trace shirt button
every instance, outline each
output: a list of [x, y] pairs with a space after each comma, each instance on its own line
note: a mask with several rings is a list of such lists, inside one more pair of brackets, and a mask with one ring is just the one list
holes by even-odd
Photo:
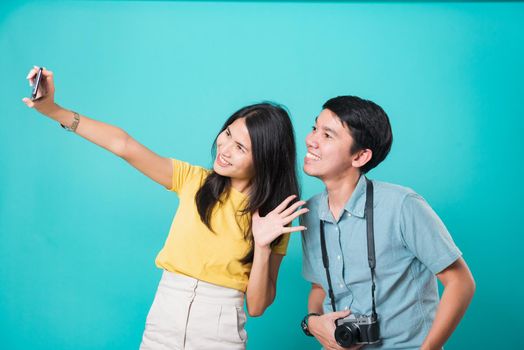
[[346, 307], [345, 305], [344, 310], [348, 310], [349, 309], [347, 305]]
[[348, 216], [351, 217], [352, 216], [351, 213], [348, 213]]
[[340, 260], [341, 258], [340, 254], [339, 256], [338, 254], [337, 259]]
[[344, 285], [343, 284], [339, 284], [340, 288], [344, 288]]

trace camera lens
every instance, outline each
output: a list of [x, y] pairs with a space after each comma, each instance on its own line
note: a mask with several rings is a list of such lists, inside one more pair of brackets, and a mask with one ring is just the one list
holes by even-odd
[[345, 323], [338, 326], [335, 330], [334, 337], [338, 344], [343, 347], [347, 348], [355, 344], [359, 338], [359, 327], [352, 323]]
[[351, 337], [352, 337], [351, 333], [347, 331], [344, 331], [339, 333], [339, 338], [342, 342], [346, 343], [345, 342], [351, 341]]

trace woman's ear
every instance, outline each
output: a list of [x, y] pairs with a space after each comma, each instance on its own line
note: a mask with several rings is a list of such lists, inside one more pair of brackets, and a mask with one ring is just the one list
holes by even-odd
[[372, 158], [372, 150], [368, 149], [364, 149], [357, 152], [352, 162], [352, 166], [356, 168], [360, 168], [362, 167], [369, 162]]

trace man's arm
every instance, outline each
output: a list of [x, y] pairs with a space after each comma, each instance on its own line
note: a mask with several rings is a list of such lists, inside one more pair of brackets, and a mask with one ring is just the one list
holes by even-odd
[[426, 350], [441, 349], [456, 327], [463, 316], [473, 296], [475, 289], [475, 282], [471, 273], [465, 261], [461, 257], [458, 260], [438, 274], [437, 277], [444, 286], [444, 291], [438, 307], [435, 319], [429, 332], [421, 347], [422, 350]]
[[323, 308], [323, 302], [325, 298], [326, 295], [323, 289], [320, 285], [313, 283], [312, 282], [312, 287], [309, 295], [308, 302], [308, 313], [317, 313], [321, 315], [324, 313]]

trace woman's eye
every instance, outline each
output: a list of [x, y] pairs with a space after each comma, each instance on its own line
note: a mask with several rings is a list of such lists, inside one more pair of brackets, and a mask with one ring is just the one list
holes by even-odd
[[230, 132], [227, 128], [225, 131], [225, 132], [227, 136], [230, 136]]
[[243, 153], [245, 153], [244, 147], [243, 149], [240, 145], [237, 145], [237, 149], [241, 151]]
[[312, 126], [312, 131], [316, 131], [317, 130], [316, 126]]
[[331, 135], [330, 135], [326, 133], [324, 133], [325, 138], [331, 138]]

